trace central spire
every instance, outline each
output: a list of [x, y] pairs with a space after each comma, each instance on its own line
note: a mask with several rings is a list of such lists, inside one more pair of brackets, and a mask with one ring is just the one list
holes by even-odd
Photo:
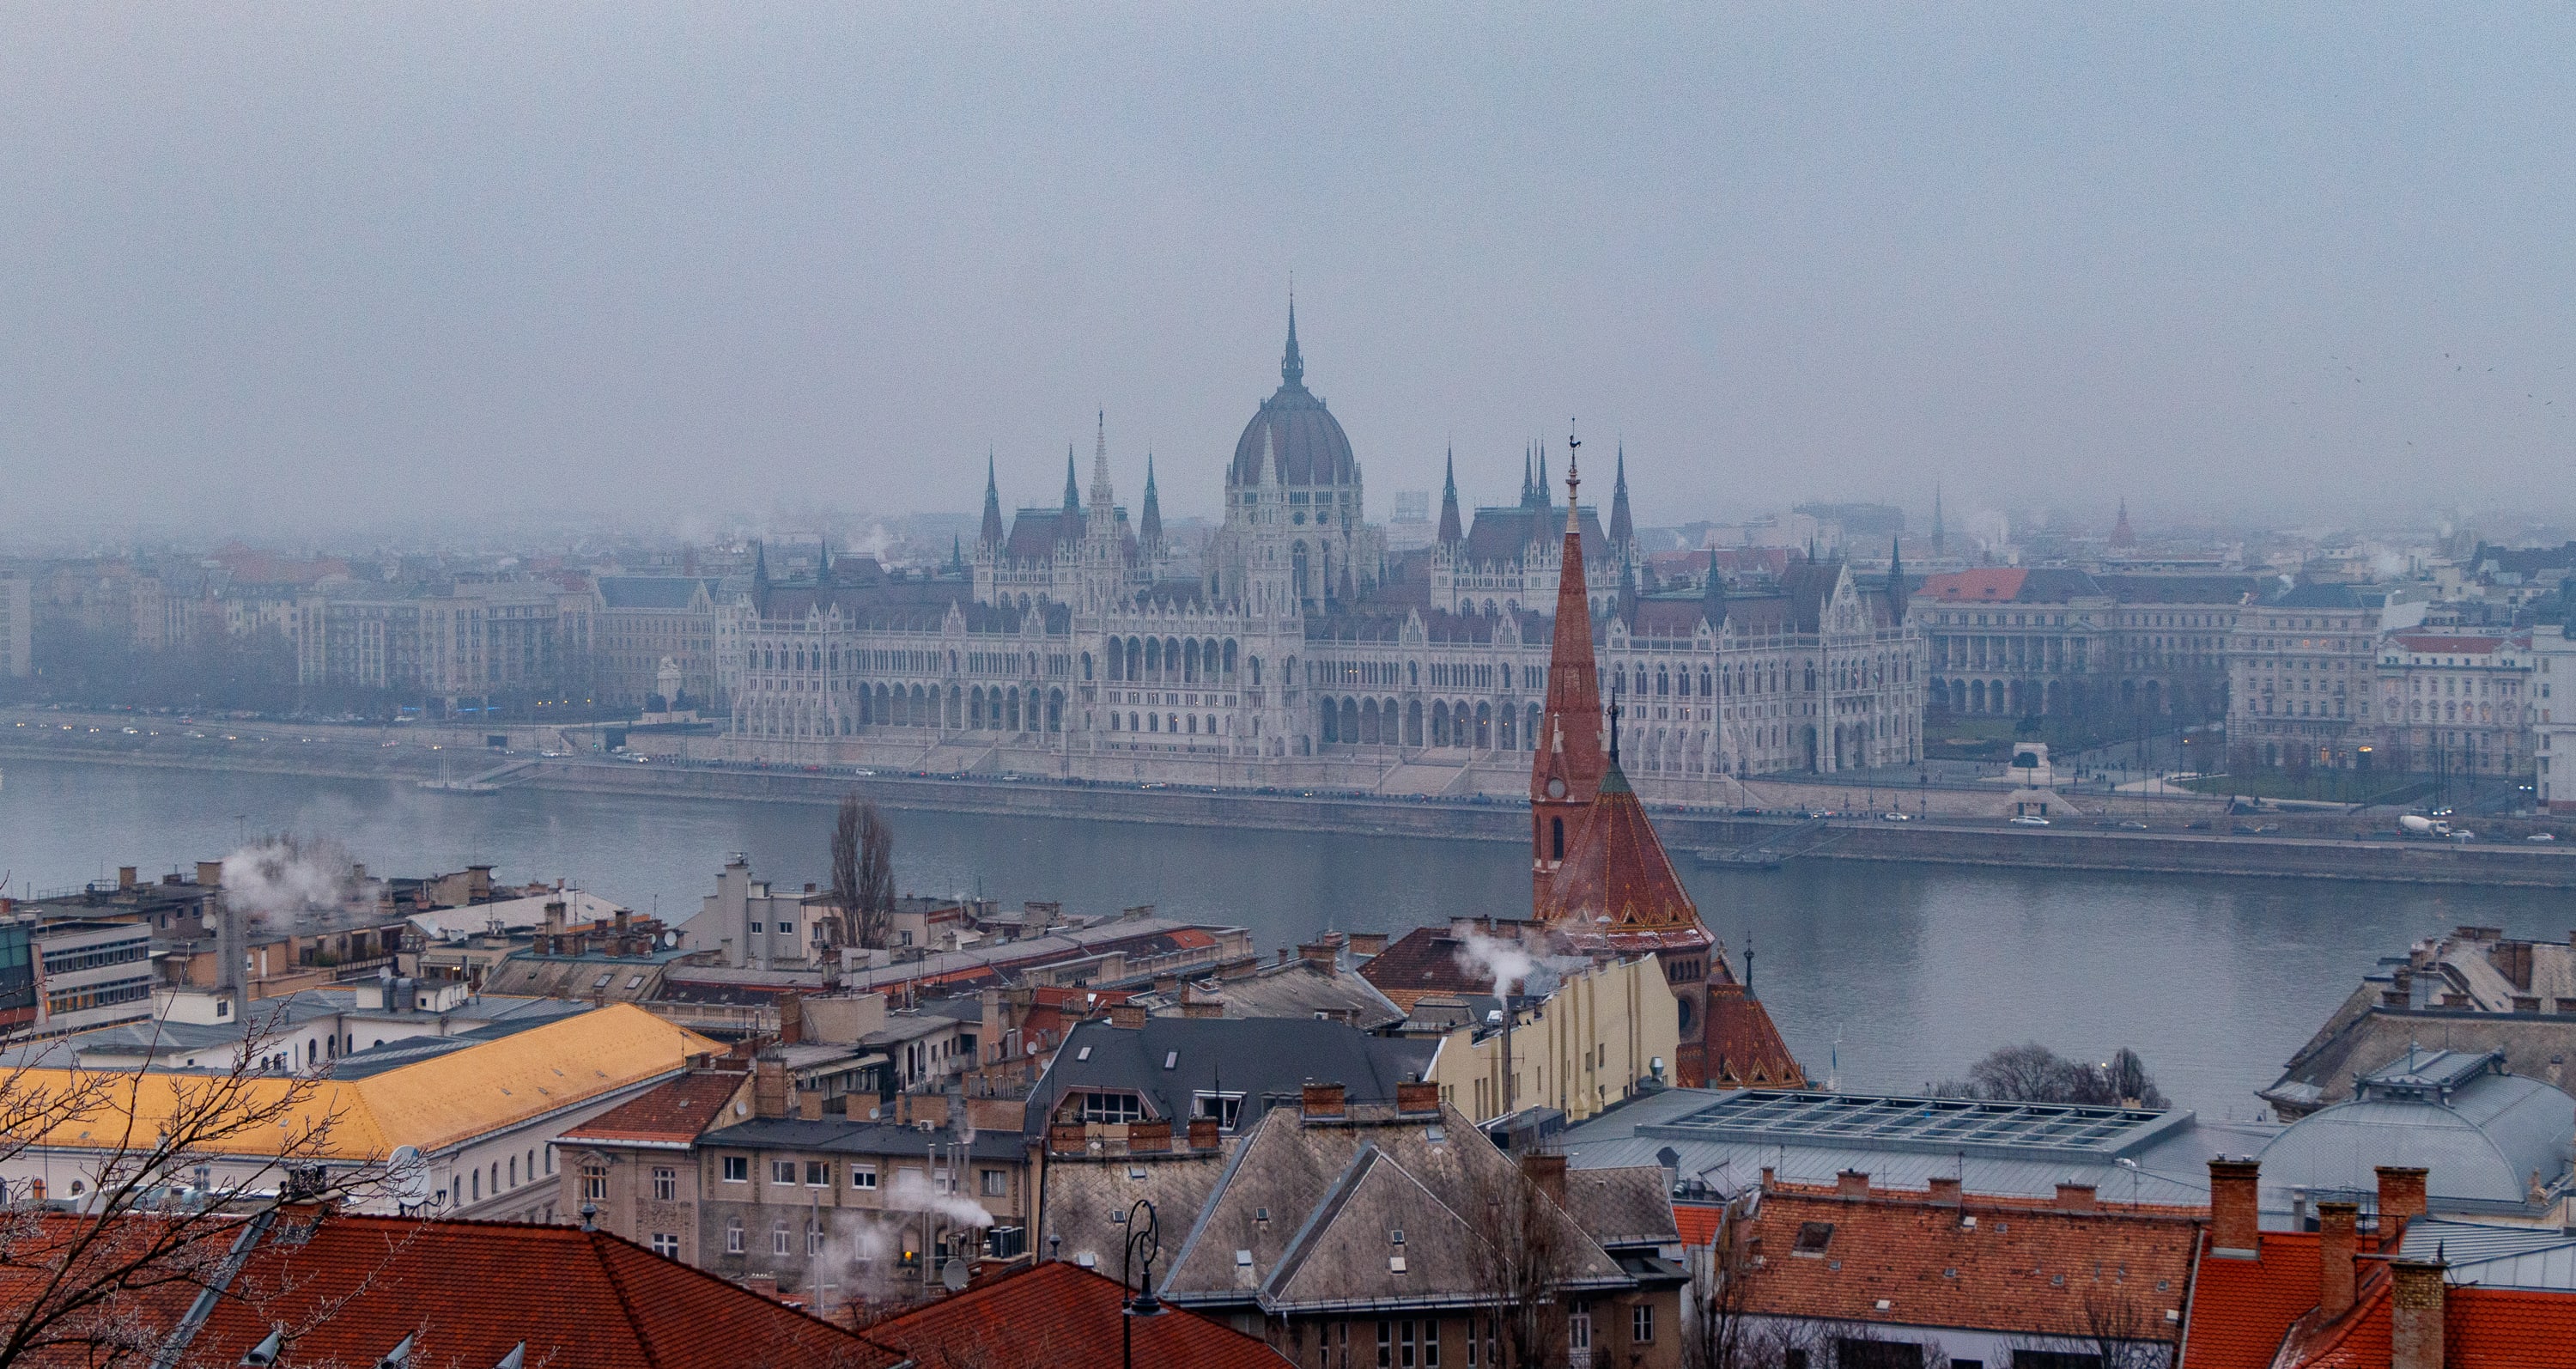
[[1293, 292], [1293, 288], [1290, 294], [1287, 335], [1281, 368], [1283, 387], [1293, 389], [1302, 388], [1303, 363], [1297, 339]]
[[1550, 880], [1602, 783], [1607, 764], [1601, 692], [1597, 672], [1579, 522], [1579, 441], [1570, 436], [1566, 481], [1569, 496], [1543, 716], [1533, 752], [1531, 782], [1534, 895], [1544, 907]]

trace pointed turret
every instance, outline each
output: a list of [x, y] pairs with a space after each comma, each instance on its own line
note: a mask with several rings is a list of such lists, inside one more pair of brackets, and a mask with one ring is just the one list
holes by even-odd
[[1544, 897], [1551, 872], [1560, 864], [1601, 782], [1605, 767], [1600, 689], [1596, 669], [1577, 509], [1579, 473], [1571, 455], [1568, 474], [1569, 510], [1564, 527], [1562, 557], [1544, 714], [1533, 757], [1531, 785], [1534, 894]]
[[1717, 562], [1715, 553], [1711, 550], [1709, 567], [1703, 586], [1703, 616], [1713, 632], [1724, 630], [1727, 614], [1727, 594], [1723, 572]]
[[1139, 534], [1143, 546], [1149, 556], [1160, 552], [1163, 535], [1152, 456], [1149, 451], [1147, 476], [1144, 488]]
[[832, 574], [831, 556], [828, 535], [818, 536], [818, 561], [817, 584], [827, 584], [831, 582]]
[[1936, 482], [1936, 488], [1931, 533], [1931, 542], [1934, 556], [1938, 558], [1944, 555], [1945, 540], [1940, 487]]
[[1454, 475], [1454, 446], [1447, 455], [1443, 499], [1437, 537], [1440, 545], [1454, 548], [1463, 543], [1463, 529]]
[[1076, 475], [1076, 460], [1074, 446], [1068, 443], [1067, 472], [1063, 495], [1063, 512], [1070, 518], [1078, 518], [1081, 509], [1079, 488]]
[[1524, 508], [1532, 507], [1537, 500], [1537, 486], [1534, 471], [1535, 449], [1533, 445], [1525, 444], [1524, 461], [1524, 478], [1520, 493], [1520, 505]]
[[2116, 524], [2110, 538], [2110, 546], [2116, 549], [2124, 549], [2133, 548], [2136, 544], [2136, 537], [2131, 527], [2125, 505], [2125, 498], [2119, 502]]
[[1099, 516], [1101, 512], [1114, 506], [1114, 496], [1105, 445], [1105, 409], [1098, 412], [1097, 422], [1095, 456], [1090, 495], [1094, 516]]
[[1887, 588], [1893, 623], [1901, 628], [1906, 616], [1909, 593], [1901, 558], [1901, 548], [1896, 537], [1891, 537], [1891, 558]]
[[1634, 533], [1628, 490], [1624, 473], [1624, 443], [1618, 449], [1613, 501], [1608, 536], [1615, 553], [1625, 560], [1627, 548], [1631, 545]]
[[963, 576], [967, 569], [967, 565], [962, 548], [962, 535], [952, 534], [952, 557], [950, 568], [953, 575]]
[[988, 484], [984, 500], [982, 521], [979, 536], [979, 548], [998, 548], [1005, 538], [993, 456], [988, 449]]

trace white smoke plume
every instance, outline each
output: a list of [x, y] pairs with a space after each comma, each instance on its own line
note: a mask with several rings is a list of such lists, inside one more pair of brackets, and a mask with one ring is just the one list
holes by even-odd
[[354, 888], [353, 863], [346, 848], [330, 838], [299, 838], [288, 834], [263, 838], [228, 855], [222, 863], [221, 881], [225, 899], [233, 907], [249, 915], [292, 914], [315, 908], [338, 907]]
[[1491, 978], [1496, 996], [1502, 996], [1516, 986], [1525, 990], [1528, 980], [1539, 968], [1535, 959], [1516, 942], [1470, 932], [1454, 957], [1463, 972], [1473, 977]]
[[887, 1205], [898, 1210], [934, 1213], [948, 1220], [952, 1225], [985, 1228], [993, 1224], [993, 1217], [981, 1205], [961, 1195], [938, 1192], [919, 1171], [907, 1169], [898, 1171], [887, 1195]]

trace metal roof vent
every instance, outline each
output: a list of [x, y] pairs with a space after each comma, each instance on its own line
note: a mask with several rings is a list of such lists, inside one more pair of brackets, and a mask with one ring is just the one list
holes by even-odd
[[496, 1364], [495, 1369], [524, 1369], [526, 1342], [520, 1341]]
[[406, 1334], [378, 1363], [376, 1369], [409, 1369], [412, 1359], [414, 1335]]
[[277, 1363], [282, 1353], [283, 1339], [282, 1328], [276, 1328], [243, 1355], [238, 1364], [244, 1366], [253, 1366], [257, 1369], [264, 1369]]

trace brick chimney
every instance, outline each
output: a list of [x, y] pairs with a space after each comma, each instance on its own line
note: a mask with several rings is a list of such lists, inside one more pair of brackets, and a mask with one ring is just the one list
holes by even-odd
[[1349, 937], [1349, 949], [1355, 955], [1375, 956], [1383, 953], [1389, 941], [1388, 934], [1380, 932], [1352, 932]]
[[2318, 1203], [2321, 1281], [2318, 1308], [2325, 1320], [2342, 1316], [2354, 1304], [2356, 1280], [2355, 1260], [2358, 1204], [2350, 1201], [2328, 1201]]
[[1301, 1115], [1307, 1119], [1340, 1119], [1346, 1115], [1346, 1092], [1343, 1083], [1305, 1083], [1301, 1089]]
[[1082, 1154], [1087, 1148], [1087, 1130], [1080, 1122], [1057, 1122], [1050, 1126], [1048, 1134], [1048, 1150], [1055, 1154]]
[[2055, 1206], [2062, 1211], [2081, 1213], [2089, 1213], [2098, 1210], [2097, 1191], [2095, 1185], [2064, 1182], [2056, 1184]]
[[2258, 1255], [2258, 1163], [2252, 1160], [2213, 1159], [2209, 1162], [2211, 1201], [2211, 1252], [2249, 1259]]
[[1328, 970], [1338, 967], [1339, 945], [1335, 940], [1328, 939], [1316, 942], [1302, 943], [1297, 947], [1298, 957], [1309, 965]]
[[796, 1105], [798, 1118], [808, 1121], [821, 1121], [824, 1116], [824, 1097], [822, 1091], [818, 1089], [796, 1090]]
[[222, 861], [197, 861], [196, 866], [196, 882], [200, 887], [209, 888], [221, 887]]
[[1174, 972], [1157, 973], [1152, 980], [1153, 989], [1157, 994], [1174, 995], [1180, 992], [1182, 981], [1180, 975]]
[[120, 891], [132, 891], [137, 885], [137, 866], [118, 866], [118, 886]]
[[1864, 1171], [1845, 1169], [1836, 1175], [1836, 1190], [1838, 1195], [1847, 1198], [1866, 1198], [1869, 1193], [1869, 1174]]
[[1187, 1126], [1185, 1137], [1187, 1147], [1193, 1151], [1217, 1149], [1220, 1144], [1219, 1122], [1214, 1117], [1197, 1117], [1191, 1119]]
[[1424, 1081], [1420, 1082], [1399, 1082], [1396, 1088], [1396, 1105], [1399, 1115], [1437, 1115], [1440, 1110], [1439, 1084]]
[[1159, 1153], [1169, 1151], [1173, 1128], [1169, 1119], [1138, 1120], [1127, 1124], [1127, 1148], [1130, 1154]]
[[754, 1114], [762, 1119], [777, 1119], [786, 1117], [790, 1111], [792, 1086], [785, 1061], [765, 1058], [755, 1061], [753, 1088]]
[[1521, 1155], [1521, 1163], [1524, 1174], [1561, 1207], [1565, 1203], [1567, 1159], [1561, 1152], [1531, 1151]]
[[1225, 1016], [1225, 1007], [1222, 998], [1201, 998], [1193, 997], [1182, 1004], [1182, 1016], [1186, 1019], [1219, 1019]]
[[1122, 1002], [1111, 1006], [1110, 1021], [1114, 1028], [1125, 1030], [1140, 1030], [1145, 1026], [1147, 1014], [1143, 1006], [1129, 1002]]
[[2442, 1369], [2444, 1362], [2444, 1264], [2438, 1261], [2392, 1260], [2390, 1266], [2392, 1285], [2391, 1316], [2391, 1369]]
[[2379, 1249], [2394, 1252], [2408, 1223], [2428, 1212], [2427, 1191], [2428, 1170], [2422, 1167], [2378, 1166], [2376, 1170], [2379, 1223]]
[[1954, 1177], [1935, 1177], [1928, 1180], [1928, 1201], [1937, 1205], [1957, 1207], [1963, 1205], [1963, 1185], [1961, 1179]]

